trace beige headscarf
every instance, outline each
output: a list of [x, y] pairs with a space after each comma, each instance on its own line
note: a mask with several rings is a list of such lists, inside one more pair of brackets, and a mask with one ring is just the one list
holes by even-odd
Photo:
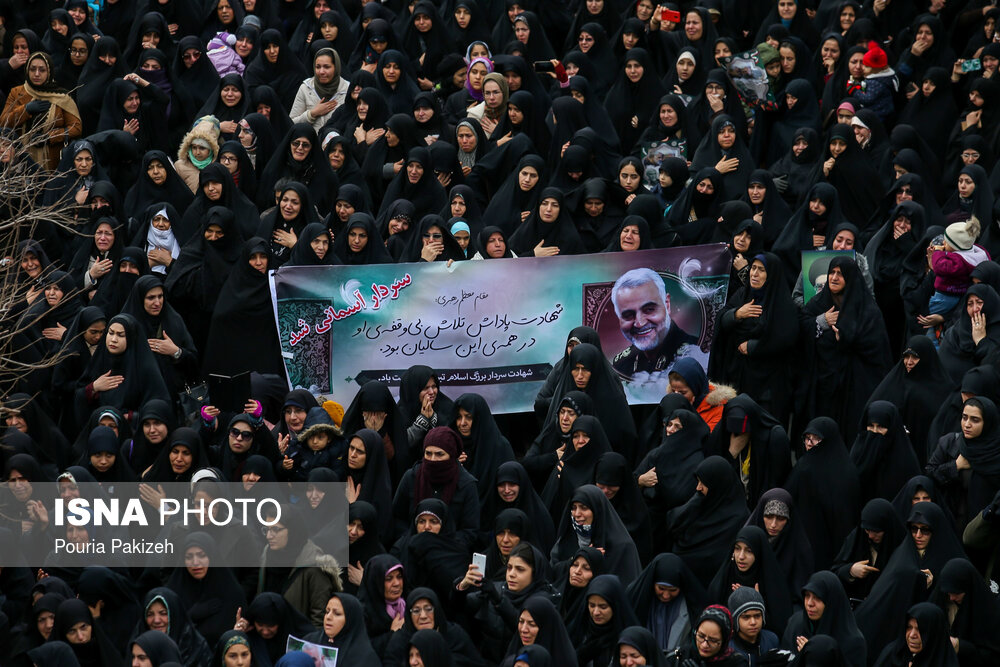
[[484, 116], [489, 118], [497, 122], [505, 116], [507, 109], [507, 105], [509, 98], [509, 88], [505, 76], [497, 72], [491, 72], [484, 77], [483, 84], [483, 91], [485, 91], [486, 84], [491, 81], [497, 83], [500, 88], [502, 96], [502, 103], [493, 111], [487, 104], [486, 106], [484, 97]]
[[[47, 134], [56, 126], [56, 108], [61, 109], [67, 113], [79, 119], [80, 115], [77, 105], [67, 92], [56, 84], [54, 80], [54, 67], [49, 55], [43, 52], [36, 52], [29, 57], [25, 65], [26, 73], [34, 60], [40, 59], [44, 61], [48, 70], [47, 80], [39, 86], [33, 86], [27, 76], [23, 88], [33, 99], [47, 101], [52, 103], [44, 120], [38, 129]], [[37, 144], [33, 143], [28, 146], [28, 154], [40, 164], [45, 164], [48, 145], [48, 141]]]
[[[41, 85], [36, 87], [31, 84], [30, 79], [26, 78], [23, 88], [35, 99], [49, 101], [54, 107], [58, 107], [78, 118], [80, 117], [78, 108], [75, 102], [65, 90], [57, 85], [54, 80], [54, 67], [49, 54], [42, 52], [36, 52], [30, 56], [25, 66], [26, 72], [33, 60], [40, 59], [44, 61], [48, 70], [47, 80]], [[50, 114], [54, 113], [50, 108]]]

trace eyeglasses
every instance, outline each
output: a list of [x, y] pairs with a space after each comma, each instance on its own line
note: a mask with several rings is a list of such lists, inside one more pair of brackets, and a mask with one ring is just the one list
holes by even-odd
[[483, 93], [484, 95], [489, 97], [500, 96], [502, 95], [501, 91], [484, 91]]
[[278, 526], [269, 526], [271, 527], [261, 528], [262, 532], [265, 536], [269, 534], [273, 534], [276, 535], [286, 530], [286, 527]]
[[695, 639], [698, 644], [704, 644], [711, 647], [717, 647], [721, 645], [722, 641], [721, 639], [712, 638], [705, 635], [699, 632], [695, 632]]
[[226, 163], [237, 162], [238, 158], [233, 155], [224, 155], [219, 157], [219, 161], [222, 163]]
[[302, 148], [307, 149], [311, 147], [311, 142], [304, 140], [298, 140], [297, 141], [293, 141], [290, 145], [295, 148]]
[[912, 535], [918, 535], [920, 534], [928, 536], [932, 535], [933, 531], [930, 527], [918, 525], [910, 525], [910, 531]]
[[439, 240], [443, 239], [443, 234], [439, 233], [424, 233], [422, 238], [428, 239]]
[[912, 188], [908, 186], [903, 187], [898, 190], [899, 194], [913, 194]]
[[114, 236], [114, 232], [108, 231], [98, 231], [96, 232], [95, 233], [95, 237], [112, 237]]
[[183, 61], [192, 61], [196, 60], [201, 57], [201, 52], [192, 52], [188, 53], [185, 53], [181, 56]]
[[963, 159], [967, 159], [978, 160], [980, 157], [980, 153], [976, 152], [964, 152], [960, 155]]
[[422, 614], [430, 614], [434, 613], [435, 608], [431, 605], [427, 605], [422, 607], [413, 607], [409, 610], [412, 615], [418, 616]]
[[71, 48], [70, 50], [70, 54], [73, 55], [88, 55], [89, 51], [86, 49], [77, 49]]
[[234, 428], [230, 428], [229, 432], [232, 437], [238, 440], [249, 440], [253, 438], [253, 432], [248, 430], [244, 430], [233, 427]]

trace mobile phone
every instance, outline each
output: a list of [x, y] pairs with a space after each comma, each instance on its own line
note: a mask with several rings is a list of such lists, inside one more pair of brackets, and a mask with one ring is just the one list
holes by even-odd
[[663, 9], [661, 15], [661, 21], [665, 22], [680, 23], [681, 19], [681, 15], [679, 11], [667, 9]]
[[533, 69], [537, 72], [555, 72], [555, 67], [550, 61], [544, 60], [542, 61], [537, 61], [533, 62]]
[[487, 558], [485, 554], [479, 553], [473, 553], [472, 564], [476, 566], [481, 574], [485, 576], [486, 572], [486, 564]]
[[961, 65], [961, 71], [964, 73], [972, 71], [978, 71], [982, 69], [981, 60], [977, 58], [975, 59], [969, 59], [964, 61]]

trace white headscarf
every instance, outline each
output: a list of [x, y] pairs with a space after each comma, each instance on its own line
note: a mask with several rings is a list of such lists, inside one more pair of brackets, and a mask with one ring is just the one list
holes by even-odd
[[[181, 249], [172, 231], [173, 223], [170, 229], [163, 231], [156, 229], [151, 220], [148, 228], [147, 237], [147, 251], [153, 248], [157, 248], [169, 250], [172, 258], [176, 260], [179, 256]], [[164, 207], [151, 217], [162, 216], [170, 220], [166, 208]], [[166, 274], [166, 267], [161, 265], [156, 265], [151, 270], [158, 273]]]

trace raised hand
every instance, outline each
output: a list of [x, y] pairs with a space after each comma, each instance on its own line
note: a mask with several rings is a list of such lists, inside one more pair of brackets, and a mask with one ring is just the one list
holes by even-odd
[[356, 484], [352, 478], [348, 477], [345, 492], [349, 504], [357, 501], [360, 495], [362, 484]]
[[984, 313], [979, 312], [973, 314], [971, 317], [972, 331], [972, 337], [975, 344], [977, 344], [986, 337], [986, 319]]

